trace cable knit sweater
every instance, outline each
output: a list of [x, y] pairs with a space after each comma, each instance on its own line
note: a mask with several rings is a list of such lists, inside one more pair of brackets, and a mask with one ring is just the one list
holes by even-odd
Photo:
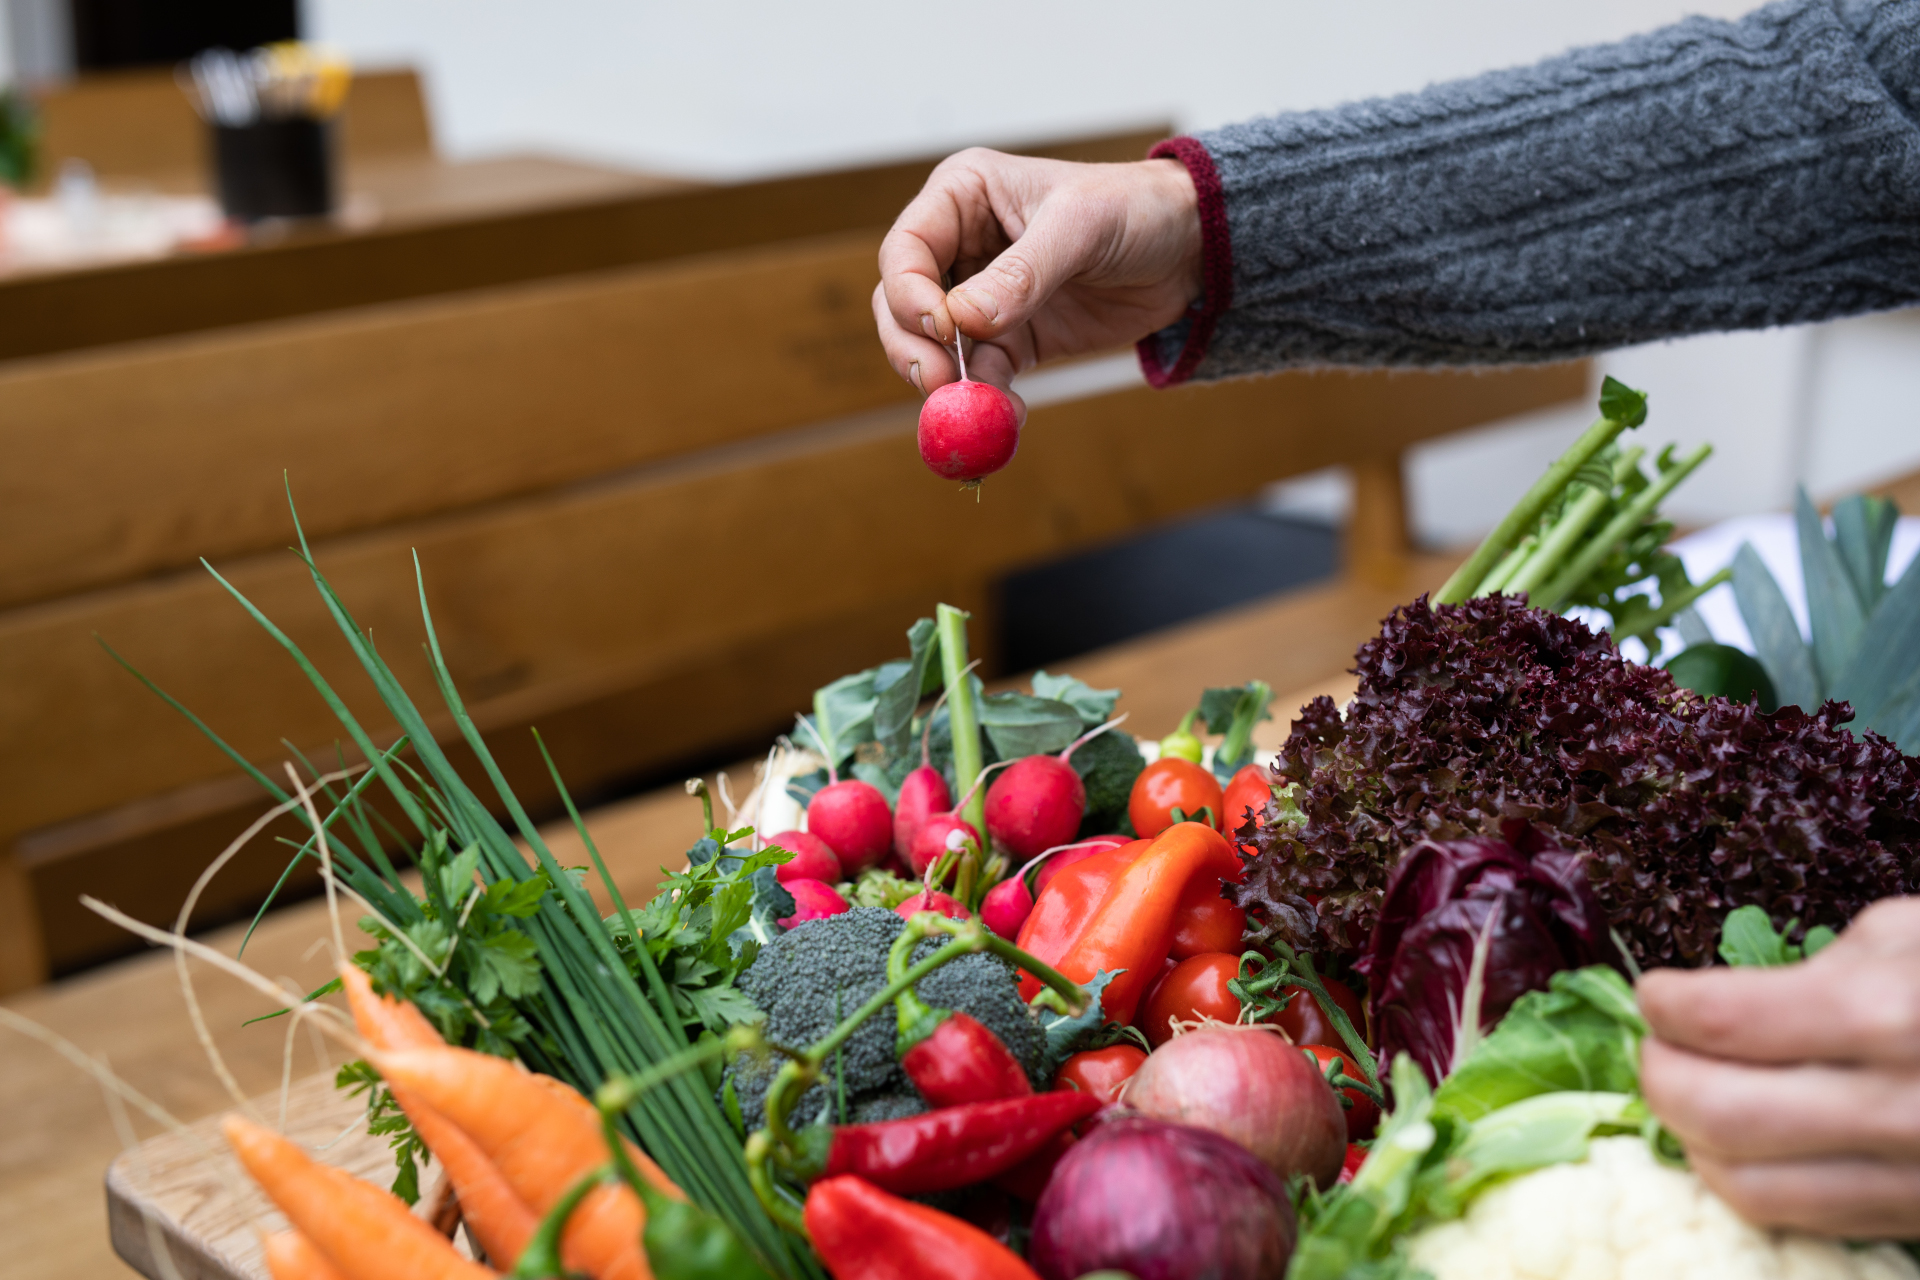
[[1425, 365], [1546, 361], [1668, 336], [1804, 322], [1920, 302], [1920, 0], [1782, 0], [1734, 22], [1693, 18], [1656, 32], [1400, 97], [1260, 119], [1158, 146], [1187, 165], [1202, 199], [1205, 297], [1182, 321], [1140, 343], [1141, 361], [1156, 386], [1318, 364]]

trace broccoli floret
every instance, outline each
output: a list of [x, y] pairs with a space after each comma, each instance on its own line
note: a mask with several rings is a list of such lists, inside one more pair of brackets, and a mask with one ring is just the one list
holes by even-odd
[[[765, 1035], [777, 1042], [798, 1049], [816, 1042], [884, 985], [887, 954], [905, 924], [893, 911], [856, 906], [847, 912], [802, 924], [768, 943], [739, 980], [739, 989], [767, 1015]], [[919, 994], [932, 1006], [965, 1011], [1000, 1036], [1040, 1089], [1048, 1086], [1042, 1072], [1046, 1037], [1020, 997], [1014, 970], [996, 957], [981, 954], [959, 957], [919, 982]], [[869, 1019], [848, 1039], [838, 1071], [843, 1075], [849, 1121], [864, 1122], [905, 1117], [927, 1109], [895, 1058], [896, 1017], [892, 1008]], [[727, 1067], [747, 1129], [764, 1124], [765, 1093], [780, 1062], [776, 1056], [761, 1064], [743, 1056]], [[804, 1095], [791, 1118], [796, 1123], [839, 1119], [837, 1066], [829, 1061], [823, 1082]], [[920, 944], [916, 957], [930, 953], [945, 940], [933, 937]]]
[[1116, 729], [1089, 740], [1074, 751], [1071, 762], [1086, 788], [1087, 806], [1079, 833], [1081, 837], [1111, 833], [1133, 835], [1128, 812], [1128, 802], [1134, 782], [1146, 765], [1133, 737]]

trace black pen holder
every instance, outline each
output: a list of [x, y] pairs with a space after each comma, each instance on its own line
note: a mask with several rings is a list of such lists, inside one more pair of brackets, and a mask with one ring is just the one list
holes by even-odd
[[297, 117], [259, 121], [245, 126], [212, 126], [217, 192], [224, 214], [237, 221], [249, 223], [271, 218], [305, 218], [329, 215], [335, 206], [331, 124], [327, 121]]

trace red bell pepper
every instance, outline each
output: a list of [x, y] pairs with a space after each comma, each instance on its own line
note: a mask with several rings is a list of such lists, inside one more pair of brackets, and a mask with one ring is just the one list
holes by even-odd
[[821, 1177], [854, 1174], [884, 1189], [908, 1195], [968, 1186], [1008, 1171], [1103, 1105], [1098, 1098], [1078, 1093], [1049, 1092], [1034, 1095], [945, 1108], [898, 1120], [835, 1128]]
[[[1171, 827], [1115, 875], [1097, 904], [1075, 930], [1030, 937], [1023, 929], [1021, 947], [1077, 983], [1087, 984], [1101, 971], [1117, 973], [1102, 994], [1102, 1008], [1108, 1020], [1130, 1024], [1141, 999], [1159, 975], [1170, 950], [1179, 903], [1195, 879], [1217, 880], [1237, 873], [1241, 861], [1231, 845], [1212, 827], [1194, 821]], [[1055, 883], [1054, 890], [1077, 868], [1069, 868]], [[1097, 858], [1078, 865], [1091, 866], [1101, 860]]]
[[937, 1276], [947, 1280], [1039, 1280], [1037, 1274], [1012, 1251], [972, 1225], [928, 1207], [901, 1199], [856, 1177], [842, 1176], [816, 1181], [808, 1194], [803, 1218], [814, 1247], [836, 1280], [920, 1280]]
[[[1040, 895], [1016, 942], [1021, 948], [1053, 964], [1066, 951], [1122, 870], [1151, 847], [1152, 841], [1134, 841], [1064, 867]], [[1030, 975], [1021, 974], [1021, 997], [1030, 1000], [1038, 993], [1042, 984]]]

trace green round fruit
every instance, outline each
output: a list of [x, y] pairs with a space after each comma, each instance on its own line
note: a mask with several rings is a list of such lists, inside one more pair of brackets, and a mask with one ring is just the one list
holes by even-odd
[[1765, 669], [1755, 657], [1739, 649], [1721, 643], [1705, 642], [1690, 646], [1672, 658], [1665, 668], [1679, 687], [1686, 688], [1705, 696], [1716, 696], [1743, 703], [1751, 700], [1757, 693], [1761, 710], [1771, 712], [1778, 708], [1777, 696]]

